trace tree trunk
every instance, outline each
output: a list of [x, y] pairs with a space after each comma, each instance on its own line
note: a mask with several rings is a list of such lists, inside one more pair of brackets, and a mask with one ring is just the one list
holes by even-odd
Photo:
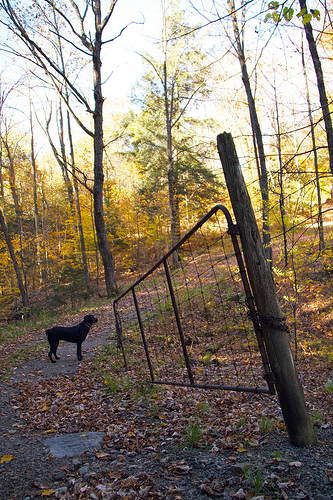
[[281, 134], [280, 125], [279, 112], [277, 99], [276, 86], [275, 89], [275, 107], [276, 111], [277, 137], [278, 165], [279, 164], [278, 176], [279, 190], [280, 188], [279, 197], [279, 204], [281, 220], [282, 229], [284, 245], [284, 250], [285, 268], [288, 264], [288, 257], [287, 238], [286, 234], [285, 213], [285, 201], [284, 192], [283, 171], [283, 167], [281, 145]]
[[[167, 65], [165, 60], [163, 69], [164, 87], [165, 120], [166, 120], [167, 147], [168, 167], [168, 190], [169, 198], [170, 218], [171, 238], [172, 246], [175, 246], [180, 238], [179, 204], [177, 194], [176, 176], [175, 176], [173, 152], [172, 141], [172, 131], [173, 109], [173, 101], [172, 96], [169, 103], [167, 76]], [[179, 265], [177, 252], [172, 253], [172, 263], [174, 267], [178, 267]]]
[[31, 164], [32, 168], [33, 188], [33, 196], [34, 218], [35, 233], [36, 249], [36, 256], [37, 266], [39, 277], [39, 283], [41, 284], [43, 281], [43, 275], [41, 261], [40, 241], [39, 226], [38, 206], [37, 183], [37, 171], [35, 157], [34, 139], [34, 135], [32, 115], [32, 111], [30, 106], [30, 122], [31, 144]]
[[246, 93], [250, 117], [251, 125], [253, 133], [254, 150], [258, 168], [259, 182], [262, 200], [262, 237], [266, 258], [272, 266], [272, 256], [271, 239], [269, 221], [269, 194], [268, 179], [264, 149], [262, 135], [258, 117], [247, 68], [244, 50], [244, 46], [241, 41], [241, 37], [238, 26], [235, 7], [234, 0], [228, 0], [228, 8], [232, 19], [235, 39], [235, 46], [241, 69], [242, 75], [242, 79]]
[[16, 147], [14, 148], [14, 152], [12, 153], [10, 145], [7, 138], [2, 138], [3, 143], [6, 149], [8, 158], [8, 165], [9, 183], [14, 204], [15, 211], [17, 222], [17, 231], [19, 236], [20, 248], [20, 253], [21, 269], [24, 279], [24, 285], [27, 293], [27, 286], [26, 271], [24, 265], [24, 261], [25, 259], [24, 254], [23, 243], [24, 239], [23, 228], [23, 213], [22, 204], [20, 203], [19, 196], [16, 185], [16, 179], [14, 162], [16, 151]]
[[101, 51], [102, 41], [101, 32], [99, 28], [101, 24], [101, 9], [99, 1], [95, 1], [95, 19], [96, 31], [95, 42], [93, 50], [94, 95], [95, 104], [94, 115], [94, 215], [98, 246], [104, 266], [106, 288], [108, 297], [114, 296], [117, 292], [117, 288], [115, 276], [115, 267], [113, 258], [107, 236], [104, 217], [103, 190], [104, 175], [103, 170], [103, 153], [104, 149], [103, 138], [103, 103], [101, 77]]
[[325, 247], [324, 228], [323, 224], [322, 207], [320, 181], [318, 163], [318, 157], [316, 147], [316, 141], [311, 106], [308, 82], [304, 57], [303, 45], [302, 47], [302, 60], [303, 72], [305, 80], [306, 86], [306, 96], [308, 108], [308, 113], [311, 131], [311, 135], [313, 151], [314, 155], [314, 162], [316, 178], [316, 183], [318, 206], [318, 218], [319, 240], [319, 246], [322, 251]]
[[[321, 63], [317, 49], [316, 42], [314, 38], [311, 22], [307, 22], [304, 27], [313, 63], [316, 76], [319, 95], [325, 126], [328, 147], [329, 159], [329, 164], [332, 175], [333, 173], [333, 133], [332, 122], [329, 107], [326, 91]], [[299, 0], [300, 9], [307, 13], [307, 5], [306, 0]]]
[[90, 294], [90, 279], [89, 275], [87, 259], [85, 243], [83, 231], [81, 212], [79, 193], [78, 182], [76, 178], [74, 168], [75, 162], [73, 142], [72, 138], [71, 127], [70, 115], [67, 110], [67, 120], [68, 136], [70, 148], [70, 154], [72, 169], [73, 180], [75, 196], [76, 208], [77, 219], [80, 242], [82, 261], [87, 291]]
[[316, 443], [316, 437], [310, 421], [301, 384], [298, 377], [291, 350], [284, 316], [282, 312], [275, 292], [273, 278], [265, 256], [249, 195], [244, 181], [231, 134], [224, 133], [218, 136], [217, 145], [234, 213], [240, 234], [244, 257], [250, 282], [255, 300], [257, 312], [253, 312], [260, 323], [267, 350], [269, 360], [276, 383], [276, 387], [287, 430], [292, 443], [297, 446], [306, 446]]
[[11, 257], [14, 269], [16, 274], [17, 282], [21, 296], [23, 307], [29, 309], [29, 301], [18, 264], [16, 258], [12, 243], [10, 237], [6, 223], [3, 214], [2, 210], [0, 208], [0, 225], [5, 237], [6, 242], [9, 253]]
[[[69, 176], [66, 151], [64, 137], [64, 125], [62, 107], [61, 101], [60, 100], [58, 111], [59, 120], [57, 121], [58, 125], [58, 133], [60, 145], [61, 155], [62, 161], [57, 160], [59, 165], [60, 165], [67, 192], [70, 210], [72, 230], [74, 235], [76, 232], [76, 225], [75, 221], [76, 215], [73, 187]], [[57, 155], [55, 159], [58, 159]]]

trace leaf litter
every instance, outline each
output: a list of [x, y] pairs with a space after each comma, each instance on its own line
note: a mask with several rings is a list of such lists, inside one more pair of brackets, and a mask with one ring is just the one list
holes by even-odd
[[[132, 369], [125, 369], [115, 348], [108, 345], [103, 349], [96, 349], [94, 359], [85, 359], [75, 374], [62, 373], [52, 377], [43, 376], [43, 366], [49, 362], [44, 358], [39, 360], [40, 367], [33, 380], [15, 379], [15, 373], [0, 384], [4, 389], [2, 410], [0, 471], [2, 479], [0, 499], [45, 497], [68, 499], [178, 499], [191, 500], [213, 498], [316, 499], [333, 498], [332, 395], [324, 385], [331, 376], [331, 363], [329, 358], [314, 360], [313, 356], [304, 355], [298, 363], [310, 413], [319, 437], [319, 445], [300, 450], [289, 444], [280, 408], [275, 398], [265, 396], [151, 385], [134, 364]], [[83, 434], [89, 431], [103, 431], [105, 435], [101, 450], [93, 450], [73, 459], [66, 458], [56, 459], [46, 453], [43, 443], [48, 434], [59, 435], [76, 432]], [[103, 328], [114, 329], [105, 318]], [[22, 344], [13, 342], [11, 346], [12, 352]], [[143, 357], [138, 363], [146, 364]]]

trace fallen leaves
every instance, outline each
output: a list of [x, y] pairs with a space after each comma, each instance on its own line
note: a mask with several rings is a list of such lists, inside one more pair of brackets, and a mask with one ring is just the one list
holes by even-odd
[[43, 404], [42, 408], [39, 409], [39, 411], [44, 412], [48, 411], [50, 408], [51, 407], [47, 405], [46, 402], [43, 402]]
[[294, 483], [290, 480], [286, 482], [278, 482], [277, 484], [278, 486], [281, 490], [285, 490], [291, 487]]
[[41, 494], [41, 496], [49, 496], [53, 495], [53, 492], [54, 494], [56, 490], [52, 489], [45, 489]]
[[0, 463], [4, 463], [9, 462], [14, 458], [13, 455], [7, 454], [9, 455], [3, 455], [1, 459], [0, 458]]
[[180, 475], [184, 475], [188, 474], [191, 469], [191, 467], [184, 461], [180, 461], [182, 462], [175, 462], [171, 463], [168, 469], [169, 472], [175, 474]]
[[40, 490], [47, 491], [48, 491], [48, 487], [44, 484], [40, 483], [37, 481], [33, 481], [32, 484], [32, 486]]
[[143, 499], [141, 500], [163, 498], [163, 496], [159, 491], [157, 486], [153, 479], [147, 473], [142, 473], [135, 476], [131, 476], [125, 479], [115, 479], [112, 483], [104, 484], [97, 484], [95, 489], [102, 493], [103, 497], [109, 494], [116, 494], [115, 498], [125, 498], [129, 500]]
[[[196, 451], [206, 451], [209, 458], [217, 459], [224, 453], [228, 470], [240, 460], [250, 464], [254, 456], [262, 453], [262, 446], [271, 440], [271, 434], [287, 436], [281, 414], [274, 400], [255, 395], [204, 390], [194, 391], [183, 388], [153, 386], [147, 383], [143, 373], [146, 363], [143, 356], [137, 359], [140, 368], [124, 370], [116, 356], [109, 355], [103, 363], [103, 370], [115, 384], [107, 388], [100, 370], [103, 361], [98, 360], [95, 364], [86, 359], [74, 377], [60, 375], [56, 378], [40, 378], [28, 383], [22, 381], [17, 385], [21, 393], [11, 403], [20, 413], [20, 430], [27, 433], [36, 431], [44, 434], [78, 432], [83, 438], [87, 431], [98, 430], [106, 432], [102, 450], [92, 452], [92, 461], [110, 472], [95, 476], [91, 484], [72, 469], [73, 483], [68, 483], [68, 494], [75, 498], [99, 498], [103, 497], [135, 499], [139, 498], [156, 499], [168, 497], [173, 499], [182, 497], [183, 491], [178, 485], [182, 480], [195, 481], [193, 462], [180, 460], [176, 454], [166, 461], [168, 449], [186, 449], [186, 430], [190, 420], [196, 421], [200, 431], [198, 441], [192, 441]], [[302, 462], [292, 455], [287, 458], [276, 449], [276, 458], [271, 458], [272, 468], [267, 476], [273, 492], [287, 499], [297, 487], [300, 475], [304, 473]], [[310, 410], [319, 408], [324, 416], [319, 416], [320, 424], [328, 426], [332, 415], [331, 394], [325, 387], [325, 382], [332, 374], [321, 366], [316, 367], [307, 361], [301, 374], [307, 382], [306, 392], [314, 397], [310, 400]], [[245, 485], [244, 467], [237, 478], [236, 484], [226, 483], [225, 477], [198, 480], [196, 485], [207, 497], [218, 498], [227, 487], [231, 498], [250, 499], [253, 495], [253, 486]], [[156, 486], [153, 475], [142, 476], [128, 467], [139, 461], [146, 456], [150, 463], [161, 464], [160, 470], [165, 477], [164, 489]], [[40, 484], [40, 496], [53, 496], [51, 485]], [[14, 459], [13, 455], [4, 455], [0, 460], [2, 465]], [[333, 473], [326, 474], [326, 481], [333, 482]], [[2, 466], [8, 470], [15, 463]], [[229, 367], [220, 366], [224, 371]], [[112, 473], [108, 467], [112, 463]]]
[[222, 481], [218, 479], [214, 480], [200, 485], [200, 487], [201, 491], [213, 498], [217, 498], [225, 496], [224, 494], [227, 483], [226, 481]]
[[333, 484], [333, 476], [332, 472], [327, 472], [326, 474], [327, 478], [329, 481], [329, 482]]
[[109, 458], [110, 458], [110, 454], [108, 453], [95, 451], [95, 454], [97, 458], [101, 460], [105, 460]]
[[[214, 454], [229, 448], [246, 455], [250, 447], [260, 447], [261, 431], [258, 422], [258, 415], [265, 415], [265, 421], [276, 422], [271, 427], [276, 432], [280, 431], [277, 426], [283, 419], [276, 416], [274, 405], [270, 410], [267, 406], [269, 402], [255, 395], [248, 396], [241, 393], [224, 394], [223, 404], [213, 391], [201, 390], [192, 396], [181, 387], [164, 387], [147, 385], [141, 374], [130, 370], [117, 375], [119, 379], [119, 389], [112, 395], [106, 394], [103, 383], [104, 379], [92, 363], [87, 361], [71, 379], [64, 375], [58, 376], [56, 385], [51, 377], [34, 383], [19, 382], [20, 394], [14, 403], [20, 411], [21, 422], [26, 428], [41, 431], [45, 434], [58, 432], [59, 434], [77, 432], [84, 436], [87, 431], [106, 431], [106, 445], [131, 452], [136, 452], [144, 449], [154, 451], [161, 442], [170, 440], [183, 445], [210, 448]], [[188, 440], [189, 424], [193, 420], [197, 427], [191, 428], [192, 436]], [[128, 378], [132, 384], [127, 383]]]
[[295, 462], [290, 462], [289, 465], [291, 467], [298, 467], [296, 468], [302, 467], [303, 463], [299, 461], [293, 461]]

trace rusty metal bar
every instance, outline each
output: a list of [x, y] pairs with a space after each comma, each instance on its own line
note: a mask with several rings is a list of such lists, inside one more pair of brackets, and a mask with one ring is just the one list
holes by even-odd
[[227, 208], [222, 205], [216, 205], [181, 239], [180, 239], [178, 243], [167, 252], [154, 266], [143, 275], [134, 283], [118, 296], [114, 301], [115, 302], [119, 301], [122, 297], [126, 295], [130, 290], [138, 285], [157, 269], [163, 262], [198, 230], [208, 220], [219, 210], [222, 210], [226, 217], [228, 225], [228, 227], [233, 224], [230, 213]]
[[125, 368], [127, 364], [122, 338], [122, 329], [120, 316], [118, 310], [117, 312], [115, 301], [113, 304], [114, 313], [116, 324], [117, 344], [117, 348], [122, 350]]
[[194, 379], [189, 359], [187, 351], [183, 332], [180, 319], [177, 305], [172, 284], [168, 267], [166, 259], [164, 259], [163, 262], [167, 280], [169, 290], [172, 302], [177, 325], [178, 331], [182, 346], [185, 362], [187, 369], [188, 374], [191, 384], [194, 384]]
[[151, 383], [158, 384], [178, 386], [184, 387], [204, 389], [221, 390], [233, 391], [240, 392], [244, 392], [262, 394], [267, 394], [270, 392], [268, 388], [238, 386], [220, 385], [190, 383], [186, 383], [170, 381], [155, 380], [155, 381]]
[[[275, 377], [271, 370], [260, 326], [255, 314], [250, 315], [253, 324], [262, 361], [264, 370], [264, 377], [269, 389], [256, 387], [254, 388], [235, 386], [213, 385], [207, 385], [195, 384], [193, 375], [188, 356], [183, 332], [167, 263], [167, 259], [174, 252], [211, 218], [215, 214], [220, 210], [224, 213], [228, 226], [228, 232], [232, 241], [243, 285], [247, 303], [250, 313], [256, 311], [252, 293], [248, 280], [246, 271], [237, 237], [239, 234], [237, 226], [233, 222], [230, 213], [226, 207], [222, 205], [216, 205], [173, 247], [149, 270], [115, 299], [113, 305], [116, 313], [115, 304], [128, 293], [132, 290], [134, 301], [136, 301], [134, 289], [151, 274], [162, 264], [164, 265], [169, 289], [172, 301], [186, 365], [190, 381], [190, 384], [174, 382], [155, 381], [152, 376], [152, 383], [158, 383], [172, 385], [178, 385], [192, 387], [217, 389], [247, 392], [275, 394]], [[141, 334], [145, 345], [145, 339], [141, 317], [138, 316]], [[150, 363], [147, 345], [145, 347], [148, 363]], [[152, 375], [152, 369], [150, 364], [149, 368]], [[125, 355], [123, 350], [124, 360]]]
[[146, 341], [145, 335], [140, 312], [134, 288], [132, 288], [132, 293], [135, 306], [139, 324], [141, 334], [144, 347], [151, 378], [151, 381], [154, 382], [154, 374], [153, 369], [150, 358], [149, 353], [148, 347]]
[[[228, 233], [231, 237], [234, 248], [237, 261], [245, 293], [247, 304], [250, 312], [256, 312], [253, 296], [249, 283], [238, 240], [237, 236], [239, 233], [237, 225], [231, 223], [228, 227]], [[255, 314], [251, 314], [250, 317], [252, 321], [263, 365], [265, 375], [264, 378], [268, 385], [270, 394], [273, 395], [276, 393], [273, 381], [275, 377], [271, 377], [272, 373], [267, 354], [266, 348], [264, 342], [260, 325], [256, 318]]]

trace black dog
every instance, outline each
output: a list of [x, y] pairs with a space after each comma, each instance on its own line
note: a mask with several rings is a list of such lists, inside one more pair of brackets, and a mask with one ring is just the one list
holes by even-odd
[[75, 326], [71, 327], [63, 327], [57, 326], [50, 329], [46, 330], [46, 336], [47, 335], [50, 348], [48, 355], [52, 363], [56, 362], [52, 357], [52, 353], [56, 359], [60, 359], [56, 353], [60, 340], [63, 340], [77, 344], [77, 357], [80, 362], [82, 359], [81, 347], [82, 343], [86, 338], [89, 331], [93, 324], [99, 320], [92, 315], [87, 315], [81, 323]]

